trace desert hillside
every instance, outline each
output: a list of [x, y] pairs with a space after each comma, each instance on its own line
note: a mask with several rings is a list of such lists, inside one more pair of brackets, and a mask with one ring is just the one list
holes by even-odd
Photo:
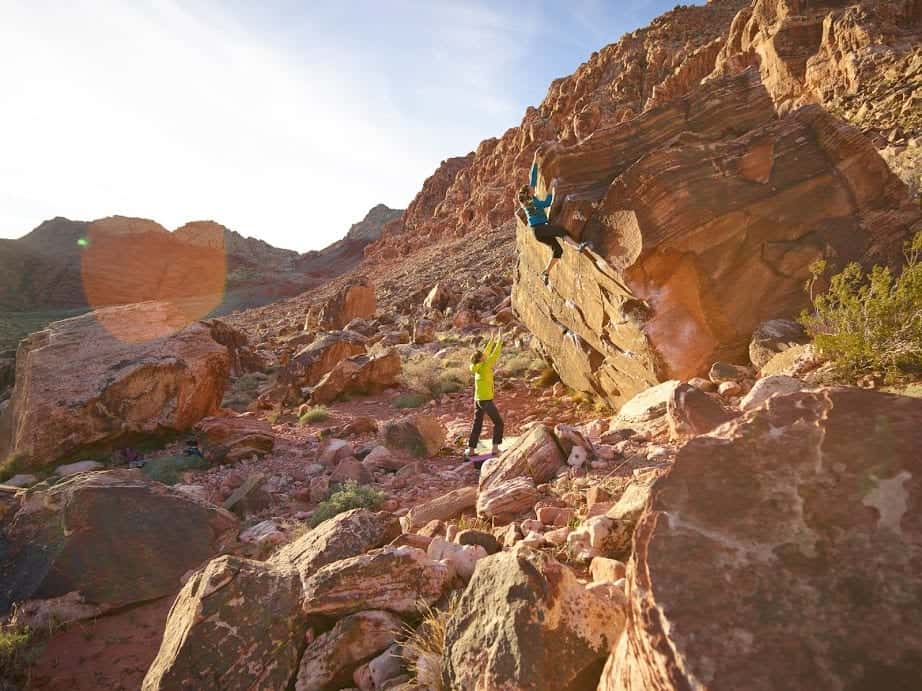
[[[404, 213], [377, 206], [337, 244], [299, 257], [202, 222], [169, 233], [150, 221], [114, 218], [83, 225], [56, 218], [0, 252], [20, 274], [4, 273], [0, 293], [12, 304], [88, 310], [28, 334], [0, 375], [0, 651], [0, 689], [532, 690], [561, 691], [911, 689], [922, 679], [922, 522], [922, 203], [922, 1], [712, 0], [701, 6], [681, 6], [592, 54], [514, 128], [437, 167]], [[538, 199], [556, 190], [548, 215], [561, 232], [561, 261], [547, 269], [550, 250], [516, 212], [515, 196], [535, 164]], [[276, 290], [279, 298], [214, 318], [201, 303], [233, 275], [247, 295]], [[125, 255], [126, 241], [168, 258], [169, 271], [125, 258], [130, 282], [100, 271]], [[55, 255], [56, 246], [83, 240], [83, 255]], [[470, 430], [476, 407], [488, 416], [483, 430]], [[154, 270], [159, 292], [138, 292]], [[173, 255], [164, 242], [197, 248]]]

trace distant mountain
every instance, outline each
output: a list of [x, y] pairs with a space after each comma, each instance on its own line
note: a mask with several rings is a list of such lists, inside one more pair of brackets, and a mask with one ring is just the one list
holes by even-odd
[[379, 240], [386, 225], [401, 218], [405, 210], [392, 209], [380, 203], [371, 209], [363, 220], [353, 225], [344, 238], [321, 250], [306, 253], [297, 259], [296, 266], [300, 271], [329, 279], [351, 270], [360, 264], [363, 258], [365, 247]]
[[[360, 222], [353, 225], [343, 239], [322, 250], [300, 255], [293, 251], [276, 248], [263, 241], [245, 237], [213, 221], [193, 221], [171, 232], [153, 220], [116, 216], [85, 222], [58, 217], [45, 222], [20, 239], [0, 241], [0, 348], [11, 346], [27, 330], [43, 326], [42, 314], [58, 319], [63, 311], [77, 312], [95, 307], [158, 299], [181, 299], [207, 297], [211, 314], [223, 314], [239, 309], [258, 306], [305, 291], [352, 269], [361, 260], [363, 248], [380, 237], [382, 225], [401, 216], [402, 212], [379, 204]], [[23, 314], [37, 315], [23, 322]]]

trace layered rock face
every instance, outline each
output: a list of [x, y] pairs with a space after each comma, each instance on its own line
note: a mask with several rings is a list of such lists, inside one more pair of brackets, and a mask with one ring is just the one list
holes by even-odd
[[599, 688], [606, 691], [666, 689], [913, 688], [922, 676], [922, 631], [917, 624], [922, 600], [922, 523], [919, 518], [922, 498], [922, 400], [851, 389], [828, 389], [773, 397], [763, 407], [707, 436], [694, 439], [679, 452], [671, 472], [653, 486], [651, 502], [636, 528], [634, 555], [628, 567], [629, 618], [625, 634], [608, 664]]
[[501, 137], [484, 140], [469, 156], [445, 161], [427, 181], [401, 220], [386, 228], [380, 241], [366, 248], [366, 257], [377, 262], [405, 255], [440, 241], [498, 228], [513, 218], [515, 189], [525, 181], [534, 152], [540, 145], [555, 141], [574, 143], [600, 128], [629, 119], [642, 112], [653, 99], [679, 96], [712, 70], [722, 42], [736, 13], [750, 4], [750, 0], [715, 0], [704, 6], [681, 6], [654, 20], [650, 25], [593, 54], [573, 75], [553, 82], [540, 108], [529, 108], [520, 126], [508, 129]]
[[653, 109], [628, 122], [597, 131], [583, 144], [553, 147], [540, 157], [541, 187], [559, 177], [558, 197], [565, 198], [555, 218], [575, 238], [593, 242], [594, 251], [579, 252], [568, 242], [561, 267], [555, 270], [549, 289], [538, 278], [548, 252], [523, 225], [517, 234], [520, 256], [512, 303], [523, 321], [540, 340], [567, 385], [599, 395], [615, 406], [659, 381], [702, 375], [715, 360], [745, 362], [751, 332], [763, 320], [797, 313], [807, 300], [802, 289], [811, 261], [825, 257], [835, 268], [849, 261], [891, 264], [899, 260], [903, 242], [921, 217], [900, 182], [861, 133], [814, 105], [780, 119], [755, 67], [738, 75], [708, 81], [682, 98]]
[[228, 375], [229, 362], [228, 349], [214, 340], [209, 327], [198, 322], [186, 327], [186, 316], [167, 303], [146, 303], [105, 309], [56, 323], [24, 340], [17, 354], [16, 383], [6, 412], [10, 423], [8, 436], [0, 441], [0, 453], [23, 456], [34, 468], [72, 454], [85, 446], [116, 444], [135, 435], [187, 430], [219, 408]]

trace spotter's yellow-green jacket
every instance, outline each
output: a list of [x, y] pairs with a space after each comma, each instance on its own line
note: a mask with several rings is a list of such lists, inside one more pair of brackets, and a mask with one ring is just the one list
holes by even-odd
[[502, 341], [490, 339], [483, 349], [483, 357], [479, 363], [471, 364], [470, 369], [474, 376], [474, 401], [489, 401], [494, 399], [494, 388], [493, 367], [499, 358], [502, 348]]

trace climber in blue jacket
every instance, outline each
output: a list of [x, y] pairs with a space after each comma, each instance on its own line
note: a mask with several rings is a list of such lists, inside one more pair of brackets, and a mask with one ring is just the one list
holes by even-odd
[[[529, 185], [523, 185], [518, 192], [517, 199], [520, 208], [517, 212], [518, 217], [532, 229], [537, 241], [549, 247], [552, 253], [544, 270], [540, 275], [544, 284], [549, 285], [550, 272], [553, 267], [562, 257], [563, 249], [558, 238], [568, 237], [567, 231], [561, 227], [550, 224], [548, 217], [548, 210], [553, 207], [556, 195], [556, 180], [552, 183], [551, 193], [542, 200], [534, 195], [533, 190], [537, 186], [538, 167], [536, 159], [531, 168]], [[580, 251], [589, 245], [585, 242], [578, 245]]]

